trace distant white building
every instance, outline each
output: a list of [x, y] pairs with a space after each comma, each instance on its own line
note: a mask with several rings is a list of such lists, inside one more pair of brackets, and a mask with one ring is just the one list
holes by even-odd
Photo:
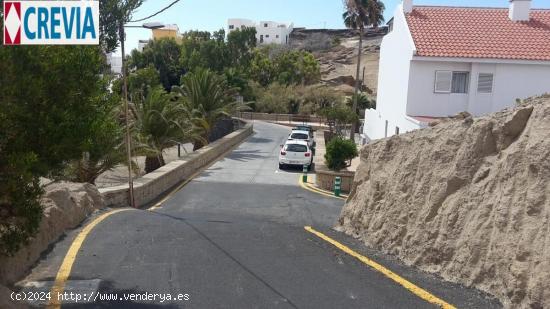
[[390, 32], [383, 38], [380, 54], [377, 107], [366, 111], [363, 137], [366, 142], [426, 127], [436, 118], [452, 116], [464, 111], [476, 116], [492, 113], [514, 105], [516, 100], [550, 92], [550, 10], [531, 9], [531, 0], [509, 0], [509, 8], [486, 8], [431, 6], [414, 6], [412, 0], [404, 0], [395, 12], [394, 18], [389, 23]]
[[122, 58], [121, 56], [117, 56], [113, 53], [108, 53], [106, 57], [107, 58], [107, 62], [110, 66], [111, 67], [111, 71], [116, 74], [121, 74], [122, 72]]
[[237, 29], [241, 29], [245, 27], [251, 28], [255, 28], [257, 32], [256, 36], [258, 44], [281, 44], [285, 45], [290, 43], [290, 35], [294, 28], [293, 23], [281, 23], [270, 21], [261, 21], [257, 23], [251, 20], [245, 19], [228, 19], [228, 32], [231, 32]]
[[138, 42], [138, 46], [137, 50], [140, 52], [143, 52], [143, 50], [147, 45], [149, 42], [149, 40], [139, 40]]

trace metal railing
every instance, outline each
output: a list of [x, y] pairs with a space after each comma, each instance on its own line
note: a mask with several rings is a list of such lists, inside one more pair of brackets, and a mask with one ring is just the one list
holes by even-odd
[[312, 124], [316, 124], [325, 125], [327, 122], [326, 118], [320, 116], [312, 115], [285, 114], [270, 114], [266, 113], [244, 112], [237, 112], [236, 116], [243, 119], [268, 121], [280, 123], [288, 123], [290, 124], [295, 123]]

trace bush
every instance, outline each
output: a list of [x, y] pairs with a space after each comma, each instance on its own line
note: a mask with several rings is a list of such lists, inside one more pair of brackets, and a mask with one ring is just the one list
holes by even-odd
[[42, 192], [39, 182], [39, 178], [33, 175], [30, 168], [36, 163], [36, 156], [28, 153], [20, 153], [8, 154], [4, 152], [0, 143], [0, 256], [11, 256], [17, 252], [23, 245], [27, 243], [28, 239], [36, 234], [42, 217], [42, 208], [39, 202], [39, 198]]
[[326, 164], [330, 170], [338, 171], [346, 167], [347, 165], [346, 161], [352, 160], [354, 158], [358, 156], [357, 146], [354, 141], [344, 139], [340, 137], [334, 137], [328, 144], [326, 148], [326, 152], [325, 156]]

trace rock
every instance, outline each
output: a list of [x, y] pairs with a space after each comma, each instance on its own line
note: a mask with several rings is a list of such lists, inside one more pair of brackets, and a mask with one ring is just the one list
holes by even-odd
[[104, 208], [103, 200], [99, 192], [96, 187], [90, 184], [82, 184], [61, 182], [59, 183], [51, 183], [45, 187], [45, 192], [41, 200], [41, 203], [44, 209], [44, 215], [37, 234], [34, 238], [30, 240], [28, 245], [19, 250], [13, 257], [8, 257], [0, 256], [0, 284], [11, 285], [21, 278], [39, 258], [41, 253], [45, 251], [52, 243], [56, 241], [64, 234], [65, 230], [75, 228], [87, 217], [95, 211]]
[[478, 288], [496, 296], [508, 308], [550, 308], [550, 96], [530, 99], [529, 104], [476, 119], [467, 114], [437, 122], [437, 126], [373, 142], [361, 149], [361, 161], [356, 174], [353, 189], [339, 219], [338, 228], [350, 235], [359, 236], [365, 244], [396, 256], [407, 264], [441, 276], [446, 280]]
[[25, 303], [21, 301], [21, 302], [11, 300], [11, 296], [13, 291], [2, 285], [0, 285], [0, 308], [5, 309], [22, 309], [29, 308], [29, 306]]
[[326, 82], [338, 85], [339, 84], [344, 84], [353, 87], [355, 87], [355, 79], [353, 76], [347, 75], [349, 76], [339, 76], [335, 78], [329, 80]]

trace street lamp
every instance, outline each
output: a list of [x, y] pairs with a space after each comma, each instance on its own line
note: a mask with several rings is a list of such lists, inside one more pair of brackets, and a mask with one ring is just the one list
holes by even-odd
[[164, 24], [156, 22], [145, 23], [141, 26], [127, 25], [126, 27], [122, 21], [119, 26], [119, 34], [121, 43], [122, 65], [123, 91], [125, 115], [126, 137], [127, 165], [128, 163], [128, 180], [129, 190], [128, 188], [129, 196], [129, 206], [136, 209], [134, 194], [132, 168], [131, 138], [129, 120], [129, 106], [128, 101], [127, 76], [127, 72], [125, 56], [125, 33], [124, 28], [135, 28], [156, 29], [163, 28]]

